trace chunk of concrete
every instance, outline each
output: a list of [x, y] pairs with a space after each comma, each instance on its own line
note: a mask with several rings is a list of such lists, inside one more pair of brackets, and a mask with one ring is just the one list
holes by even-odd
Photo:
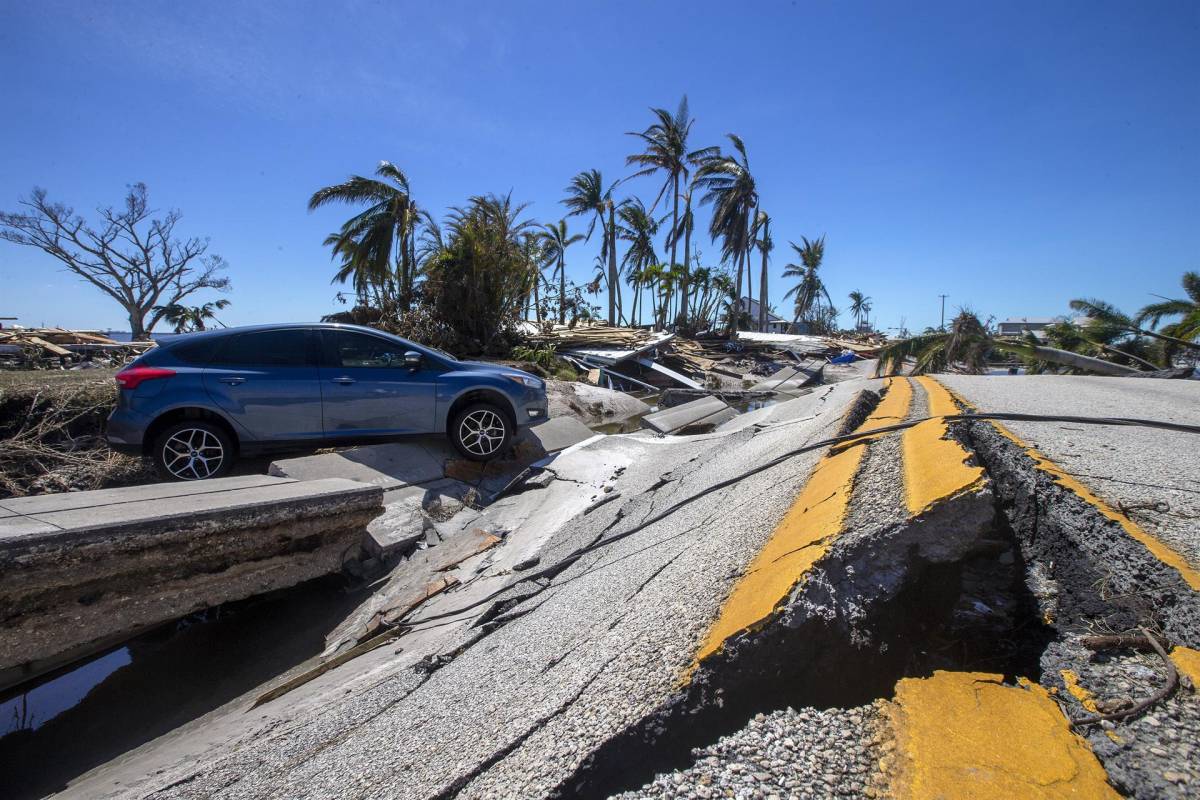
[[560, 451], [593, 437], [595, 433], [579, 420], [569, 416], [552, 418], [539, 424], [522, 429], [517, 437], [516, 447], [520, 448], [526, 445], [532, 446], [537, 451], [535, 458], [545, 454]]
[[707, 397], [650, 414], [642, 419], [643, 427], [667, 434], [693, 429], [711, 429], [738, 416], [738, 412], [717, 397]]
[[457, 456], [448, 441], [440, 438], [424, 437], [397, 442], [356, 447], [334, 452], [274, 461], [269, 468], [270, 475], [305, 480], [325, 478], [344, 478], [389, 489], [407, 485], [426, 483], [444, 478], [444, 461]]
[[550, 419], [571, 416], [590, 426], [622, 422], [649, 413], [651, 408], [639, 399], [622, 392], [578, 382], [550, 380], [546, 382]]
[[424, 511], [419, 498], [409, 498], [403, 501], [390, 503], [386, 506], [383, 514], [370, 522], [363, 541], [365, 550], [372, 556], [382, 561], [396, 554], [402, 554], [413, 548], [426, 532], [433, 524]]
[[300, 481], [262, 476], [249, 476], [192, 483], [177, 483], [3, 500], [8, 516], [0, 518], [0, 605], [5, 623], [0, 628], [0, 689], [108, 647], [151, 627], [198, 610], [293, 585], [340, 569], [346, 552], [359, 546], [364, 528], [382, 510], [382, 490], [344, 479]]
[[761, 392], [768, 391], [788, 394], [813, 385], [820, 382], [824, 366], [812, 368], [806, 367], [784, 367], [763, 381], [751, 387], [751, 391]]

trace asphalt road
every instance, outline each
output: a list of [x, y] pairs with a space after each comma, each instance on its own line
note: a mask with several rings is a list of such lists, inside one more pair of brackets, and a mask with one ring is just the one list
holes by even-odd
[[[1005, 422], [1005, 426], [1115, 507], [1127, 506], [1133, 519], [1186, 558], [1193, 567], [1200, 568], [1200, 503], [1200, 436], [1148, 428], [1093, 426], [1056, 422]], [[990, 377], [946, 375], [938, 379], [982, 411], [1093, 417], [1130, 417], [1200, 425], [1200, 381], [1066, 376], [1002, 376]]]
[[[458, 566], [458, 585], [416, 613], [413, 631], [251, 712], [244, 698], [81, 778], [64, 795], [76, 797], [536, 797], [569, 792], [582, 776], [601, 774], [604, 789], [639, 796], [709, 796], [718, 791], [824, 797], [860, 795], [868, 785], [888, 792], [903, 782], [891, 761], [908, 759], [905, 773], [933, 781], [980, 780], [975, 750], [942, 750], [942, 740], [977, 741], [996, 774], [1019, 794], [1049, 783], [1076, 786], [1068, 772], [1139, 797], [1184, 796], [1199, 784], [1200, 702], [1183, 692], [1136, 720], [1073, 735], [1050, 690], [1072, 715], [1119, 694], [1140, 697], [1161, 684], [1165, 673], [1153, 654], [1117, 651], [1097, 661], [1077, 641], [1089, 622], [1158, 620], [1159, 604], [1172, 604], [1162, 620], [1175, 645], [1196, 648], [1197, 597], [1179, 572], [1099, 508], [1130, 507], [1129, 517], [1191, 569], [1200, 547], [1187, 521], [1200, 513], [1200, 450], [1183, 434], [1045, 423], [1013, 423], [1011, 433], [1095, 494], [1097, 503], [1037, 475], [1036, 463], [1021, 446], [996, 434], [985, 455], [973, 437], [935, 421], [860, 444], [805, 453], [721, 489], [715, 485], [801, 446], [861, 423], [863, 429], [942, 412], [950, 399], [930, 382], [899, 380], [866, 422], [846, 418], [862, 390], [881, 391], [883, 381], [851, 379], [744, 417], [723, 431], [694, 437], [611, 436], [562, 453], [550, 466], [555, 480], [490, 506], [475, 523], [505, 529], [505, 543]], [[942, 383], [982, 410], [1153, 417], [1200, 424], [1200, 383], [1117, 379], [941, 376]], [[1020, 527], [1010, 533], [994, 516], [1025, 485], [1054, 506], [1032, 504], [1044, 537], [1064, 542], [1057, 551], [1038, 550]], [[536, 564], [540, 570], [590, 545], [606, 543], [554, 575], [510, 589], [511, 603], [473, 605]], [[1104, 565], [1119, 565], [1108, 594], [1083, 592]], [[650, 737], [703, 747], [693, 756], [642, 746]], [[626, 538], [621, 535], [685, 497], [696, 500]], [[999, 717], [970, 713], [981, 690], [1004, 712]], [[662, 763], [648, 773], [632, 768], [637, 755]]]
[[[833, 435], [861, 385], [842, 384], [822, 388], [790, 405], [791, 419], [763, 428], [700, 436], [659, 438], [644, 434], [606, 438], [573, 456], [569, 453], [552, 465], [560, 484], [575, 485], [584, 500], [611, 494], [620, 496], [588, 513], [579, 512], [547, 537], [540, 551], [543, 567], [582, 546], [617, 534], [684, 496], [700, 498], [661, 522], [582, 559], [553, 579], [552, 586], [508, 613], [527, 612], [477, 642], [432, 674], [414, 673], [413, 666], [430, 652], [451, 653], [476, 634], [460, 624], [445, 625], [445, 637], [426, 637], [426, 648], [382, 648], [239, 720], [233, 708], [167, 742], [153, 743], [131, 759], [137, 766], [99, 770], [78, 783], [67, 793], [74, 796], [143, 795], [159, 789], [158, 797], [273, 797], [302, 792], [307, 797], [429, 797], [461, 789], [465, 796], [545, 794], [571, 775], [598, 746], [673, 696], [699, 642], [733, 584], [795, 498], [821, 453], [807, 453], [722, 491], [706, 492], [707, 487], [805, 443]], [[611, 480], [594, 483], [594, 462], [612, 463]], [[453, 603], [460, 592], [450, 592], [440, 602]]]

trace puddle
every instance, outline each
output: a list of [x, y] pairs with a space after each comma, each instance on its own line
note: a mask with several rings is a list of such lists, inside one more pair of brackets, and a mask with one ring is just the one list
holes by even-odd
[[768, 398], [749, 401], [742, 403], [733, 405], [733, 407], [741, 413], [746, 413], [760, 409], [770, 407], [778, 404], [780, 400], [776, 398]]
[[[608, 435], [612, 435], [635, 432], [642, 429], [641, 422], [642, 418], [647, 415], [641, 414], [618, 422], [604, 423], [590, 426], [594, 432]], [[650, 414], [658, 410], [657, 407], [652, 407]]]
[[6, 800], [41, 796], [61, 789], [72, 779], [234, 699], [321, 652], [325, 635], [361, 598], [343, 591], [340, 578], [323, 578], [273, 594], [221, 606], [171, 623], [17, 694], [8, 691], [0, 704], [0, 761]]

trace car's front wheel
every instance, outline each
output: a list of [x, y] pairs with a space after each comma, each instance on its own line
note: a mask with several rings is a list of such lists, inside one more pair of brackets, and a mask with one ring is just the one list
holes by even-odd
[[202, 480], [220, 477], [228, 472], [234, 460], [233, 444], [227, 432], [222, 427], [207, 421], [195, 420], [178, 423], [167, 428], [157, 436], [153, 445], [152, 455], [155, 466], [160, 476], [165, 480], [184, 481]]
[[496, 406], [486, 403], [477, 403], [466, 407], [457, 413], [451, 423], [449, 430], [451, 440], [456, 449], [465, 457], [474, 461], [488, 461], [503, 454], [511, 441], [514, 427], [508, 416]]

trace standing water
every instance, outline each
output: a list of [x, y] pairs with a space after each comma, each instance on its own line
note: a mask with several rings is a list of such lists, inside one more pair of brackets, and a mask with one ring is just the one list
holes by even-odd
[[222, 606], [190, 616], [143, 635], [40, 684], [0, 695], [0, 795], [7, 800], [37, 797], [59, 790], [83, 773], [215, 709], [319, 654], [324, 646], [324, 636], [363, 599], [344, 591], [342, 579], [332, 577], [315, 580], [286, 590]]

